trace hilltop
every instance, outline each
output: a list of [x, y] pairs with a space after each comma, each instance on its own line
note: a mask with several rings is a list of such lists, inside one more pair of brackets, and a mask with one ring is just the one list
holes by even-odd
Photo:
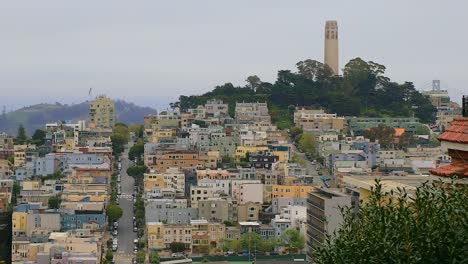
[[[53, 104], [43, 103], [25, 107], [8, 113], [3, 116], [0, 116], [0, 130], [12, 135], [16, 135], [19, 124], [23, 124], [28, 134], [30, 135], [37, 129], [43, 129], [46, 122], [47, 123], [55, 122], [58, 120], [68, 120], [75, 121], [80, 119], [83, 120], [88, 120], [88, 102], [82, 102], [82, 103], [70, 105], [58, 103]], [[116, 110], [116, 118], [117, 122], [122, 122], [128, 124], [143, 123], [143, 116], [149, 114], [155, 114], [156, 110], [149, 107], [142, 107], [122, 100], [118, 100], [115, 102]]]
[[344, 67], [342, 76], [335, 76], [329, 67], [317, 61], [308, 59], [297, 63], [297, 71], [283, 70], [278, 71], [277, 80], [273, 83], [263, 82], [256, 75], [247, 77], [247, 86], [235, 86], [230, 83], [216, 86], [214, 90], [201, 95], [180, 96], [178, 102], [172, 103], [184, 110], [194, 108], [198, 105], [203, 104], [209, 99], [221, 99], [228, 103], [230, 115], [234, 114], [235, 102], [267, 102], [273, 121], [281, 128], [286, 128], [292, 126], [292, 117], [295, 106], [307, 106], [324, 109], [329, 112], [344, 116], [389, 117], [408, 117], [415, 116], [425, 123], [430, 123], [434, 122], [436, 110], [428, 98], [417, 91], [412, 82], [397, 83], [384, 76], [386, 67], [371, 61], [366, 62], [358, 57], [349, 61]]

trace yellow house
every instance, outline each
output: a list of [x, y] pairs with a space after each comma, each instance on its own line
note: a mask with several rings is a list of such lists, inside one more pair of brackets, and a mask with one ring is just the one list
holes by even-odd
[[279, 161], [280, 163], [284, 163], [288, 161], [289, 159], [289, 151], [273, 151], [272, 154], [279, 157]]
[[41, 186], [41, 183], [38, 181], [23, 181], [23, 185], [22, 189], [25, 190], [39, 190]]
[[184, 193], [185, 187], [185, 174], [177, 168], [169, 168], [166, 172], [158, 173], [144, 173], [144, 191], [150, 191], [154, 188], [169, 188], [174, 190], [179, 193]]
[[170, 244], [174, 242], [176, 242], [183, 243], [185, 247], [185, 250], [191, 250], [192, 242], [192, 227], [189, 225], [165, 225], [164, 228], [164, 240], [165, 248], [170, 248]]
[[150, 142], [160, 142], [161, 140], [175, 138], [176, 136], [176, 129], [162, 129], [154, 125], [153, 126], [153, 130], [152, 135], [150, 139]]
[[273, 185], [272, 188], [272, 198], [284, 197], [287, 198], [307, 198], [307, 193], [312, 190], [318, 187], [314, 186], [308, 185]]
[[247, 153], [252, 153], [260, 151], [267, 151], [269, 150], [268, 146], [237, 146], [236, 151], [234, 155], [234, 157], [236, 161], [240, 161], [240, 159], [245, 158]]
[[164, 224], [160, 222], [149, 222], [146, 224], [147, 230], [148, 249], [163, 249], [165, 248], [164, 239], [165, 237]]
[[12, 226], [13, 232], [26, 232], [27, 228], [27, 213], [19, 212], [13, 212], [12, 217]]

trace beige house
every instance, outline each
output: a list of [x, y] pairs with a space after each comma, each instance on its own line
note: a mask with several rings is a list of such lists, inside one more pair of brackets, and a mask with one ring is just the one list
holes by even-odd
[[310, 132], [331, 132], [329, 131], [338, 132], [343, 132], [346, 127], [346, 121], [344, 117], [340, 117], [335, 114], [331, 114], [325, 113], [325, 111], [321, 109], [306, 109], [303, 107], [301, 108], [297, 107], [294, 116], [294, 122], [296, 126], [301, 128], [305, 131]]
[[91, 102], [89, 108], [89, 127], [97, 127], [110, 128], [114, 127], [115, 123], [115, 104], [113, 100], [103, 95], [101, 95]]
[[239, 204], [237, 207], [238, 221], [241, 222], [257, 222], [259, 219], [259, 215], [261, 211], [262, 207], [261, 203], [248, 202], [243, 204]]

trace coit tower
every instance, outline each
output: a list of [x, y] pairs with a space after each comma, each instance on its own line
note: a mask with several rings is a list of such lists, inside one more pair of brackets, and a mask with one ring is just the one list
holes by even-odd
[[337, 21], [326, 21], [325, 28], [325, 34], [324, 57], [324, 63], [330, 67], [335, 75], [339, 75], [338, 52], [338, 30]]

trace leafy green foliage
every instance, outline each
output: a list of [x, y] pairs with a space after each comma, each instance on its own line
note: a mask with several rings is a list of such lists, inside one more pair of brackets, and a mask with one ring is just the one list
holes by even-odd
[[157, 252], [153, 251], [151, 252], [150, 252], [149, 256], [149, 260], [150, 264], [159, 264], [160, 262], [160, 257]]
[[113, 254], [111, 250], [108, 250], [105, 256], [106, 260], [108, 261], [112, 261], [113, 259]]
[[47, 176], [42, 176], [41, 179], [42, 181], [49, 180], [57, 180], [62, 178], [65, 177], [60, 171], [55, 171], [54, 173], [46, 175]]
[[115, 155], [117, 155], [123, 152], [124, 150], [124, 146], [127, 142], [126, 137], [123, 135], [118, 134], [114, 134], [109, 138], [111, 138], [113, 153]]
[[141, 251], [140, 250], [137, 254], [136, 259], [137, 263], [144, 263], [145, 261], [146, 256], [145, 252]]
[[143, 165], [134, 165], [136, 166], [131, 166], [127, 168], [127, 171], [126, 171], [129, 176], [136, 177], [142, 177], [147, 170], [147, 167]]
[[61, 199], [59, 197], [53, 196], [48, 199], [48, 208], [51, 209], [59, 209], [60, 207]]
[[223, 224], [227, 227], [233, 227], [237, 225], [233, 222], [231, 221], [224, 221]]
[[416, 130], [415, 134], [418, 135], [430, 135], [430, 129], [426, 126], [421, 126]]
[[268, 103], [273, 122], [285, 129], [292, 125], [292, 112], [289, 106], [311, 106], [323, 108], [329, 112], [341, 115], [378, 117], [393, 116], [408, 117], [414, 115], [424, 122], [433, 122], [435, 118], [435, 110], [428, 98], [419, 93], [410, 82], [399, 84], [384, 76], [385, 70], [384, 66], [371, 61], [367, 62], [357, 58], [350, 61], [345, 67], [343, 76], [332, 76], [329, 68], [321, 63], [313, 60], [302, 61], [297, 64], [298, 72], [294, 73], [288, 70], [282, 70], [278, 72], [277, 79], [274, 84], [259, 81], [255, 78], [248, 78], [248, 84], [243, 87], [236, 87], [230, 83], [218, 86], [212, 91], [199, 96], [180, 96], [179, 103], [181, 109], [185, 110], [205, 103], [207, 99], [221, 99], [229, 104], [229, 115], [234, 116], [235, 101], [255, 102], [256, 101]]
[[34, 132], [34, 133], [32, 137], [32, 143], [41, 146], [39, 145], [43, 145], [45, 142], [46, 132], [44, 130], [38, 129]]
[[174, 242], [170, 243], [170, 248], [171, 252], [175, 253], [176, 252], [183, 252], [185, 249], [185, 244], [181, 242]]
[[313, 134], [306, 133], [302, 133], [300, 138], [298, 142], [298, 144], [299, 148], [303, 150], [304, 152], [309, 153], [313, 155], [316, 154], [316, 150], [317, 144], [316, 140]]
[[139, 141], [139, 142], [131, 147], [128, 153], [128, 155], [130, 160], [134, 160], [137, 158], [140, 160], [144, 152], [144, 143], [143, 141]]
[[392, 128], [383, 124], [379, 124], [377, 127], [373, 127], [365, 130], [363, 132], [363, 136], [370, 139], [372, 141], [379, 140], [380, 145], [384, 148], [386, 148], [393, 144], [393, 136], [395, 133], [395, 129]]
[[17, 204], [17, 199], [21, 191], [21, 185], [20, 187], [19, 183], [15, 182], [13, 185], [12, 192], [12, 202], [11, 202], [13, 206], [16, 206]]
[[28, 139], [29, 140], [26, 134], [26, 132], [24, 127], [21, 123], [20, 126], [19, 125], [17, 135], [14, 141], [15, 144], [20, 145], [28, 143]]
[[106, 209], [106, 214], [110, 223], [116, 221], [122, 217], [123, 213], [122, 208], [114, 204], [109, 204]]
[[280, 240], [284, 246], [290, 249], [300, 249], [304, 248], [305, 244], [305, 241], [303, 236], [298, 230], [294, 229], [289, 229], [285, 231], [284, 231], [280, 238]]
[[468, 258], [467, 244], [468, 236], [468, 188], [462, 184], [436, 182], [432, 184], [425, 184], [420, 187], [410, 196], [405, 190], [399, 189], [395, 192], [384, 192], [381, 183], [377, 182], [371, 194], [367, 203], [360, 207], [357, 219], [349, 209], [342, 211], [344, 220], [340, 229], [336, 231], [333, 237], [326, 240], [322, 246], [313, 251], [315, 263], [464, 263]]
[[268, 238], [270, 239], [262, 240], [260, 243], [257, 247], [259, 251], [264, 252], [272, 252], [278, 244], [278, 240], [275, 238]]
[[250, 233], [245, 233], [241, 235], [240, 242], [242, 250], [243, 249], [249, 249], [249, 245], [251, 249], [255, 247], [255, 245], [259, 246], [262, 240], [261, 236], [259, 234], [252, 232], [248, 232]]
[[136, 124], [132, 125], [128, 128], [129, 132], [133, 132], [137, 138], [143, 138], [144, 129], [143, 125], [139, 124]]

